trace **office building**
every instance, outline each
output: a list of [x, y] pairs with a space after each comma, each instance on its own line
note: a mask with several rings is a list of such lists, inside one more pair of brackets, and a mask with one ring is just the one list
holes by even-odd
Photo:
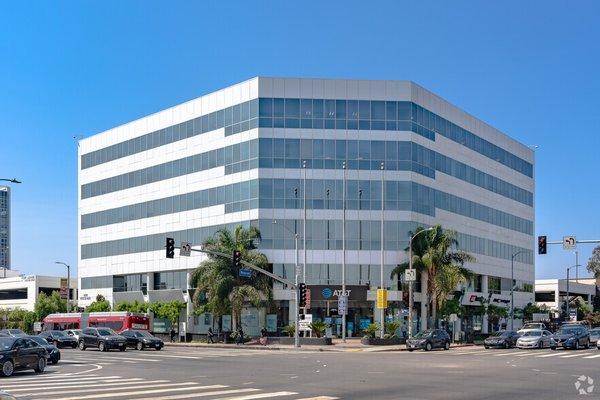
[[[515, 307], [533, 302], [534, 155], [532, 150], [411, 81], [340, 80], [257, 77], [84, 139], [79, 146], [79, 254], [80, 306], [102, 294], [115, 303], [122, 300], [189, 299], [189, 273], [204, 256], [165, 258], [165, 237], [198, 245], [221, 227], [258, 225], [263, 239], [259, 246], [273, 265], [273, 272], [289, 280], [294, 280], [294, 233], [300, 234], [300, 263], [307, 262], [303, 274], [311, 291], [311, 314], [332, 324], [334, 333], [340, 333], [336, 296], [340, 293], [344, 255], [346, 284], [349, 291], [348, 329], [352, 335], [361, 335], [361, 326], [380, 317], [374, 310], [375, 291], [380, 284], [382, 179], [384, 188], [384, 286], [390, 289], [387, 317], [403, 320], [407, 312], [401, 281], [390, 278], [391, 269], [407, 259], [408, 234], [419, 226], [441, 225], [457, 232], [460, 248], [473, 254], [477, 261], [468, 265], [477, 275], [471, 282], [457, 289], [465, 307], [476, 306], [482, 297], [507, 308], [511, 285], [515, 287]], [[278, 313], [269, 319], [280, 326], [292, 321], [291, 292], [280, 284], [273, 284]], [[486, 317], [468, 313], [459, 322], [461, 331], [488, 331]], [[244, 323], [250, 334], [264, 325], [264, 311], [245, 310]], [[210, 318], [191, 318], [191, 306], [185, 329], [190, 332], [203, 332]], [[415, 323], [424, 326], [418, 281], [415, 296]], [[515, 282], [511, 282], [511, 256], [515, 254]], [[345, 207], [345, 233], [341, 226]], [[306, 230], [303, 224], [306, 197]]]

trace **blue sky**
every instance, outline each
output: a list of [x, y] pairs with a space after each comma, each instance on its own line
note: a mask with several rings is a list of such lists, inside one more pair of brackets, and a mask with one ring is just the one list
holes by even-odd
[[[570, 233], [582, 239], [600, 238], [598, 151], [600, 147], [600, 29], [597, 23], [600, 7], [599, 2], [529, 1], [480, 2], [476, 1], [331, 1], [279, 2], [275, 1], [203, 2], [102, 1], [64, 2], [5, 2], [0, 17], [0, 177], [18, 177], [25, 183], [13, 187], [13, 267], [28, 273], [59, 274], [55, 259], [77, 264], [76, 239], [77, 202], [76, 143], [72, 136], [92, 134], [257, 75], [413, 80], [526, 144], [536, 145], [536, 232], [557, 240]], [[564, 267], [575, 264], [573, 254], [551, 245], [548, 255], [536, 258], [537, 278], [564, 276]], [[580, 260], [588, 261], [593, 245], [580, 245]]]

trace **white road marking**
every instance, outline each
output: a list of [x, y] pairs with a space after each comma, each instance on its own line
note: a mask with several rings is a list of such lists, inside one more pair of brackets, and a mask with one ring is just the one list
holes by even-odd
[[555, 357], [561, 355], [561, 353], [555, 352], [552, 353], [540, 355], [537, 355], [534, 357], [538, 358], [542, 358]]
[[[209, 386], [197, 386], [175, 387], [170, 387], [162, 389], [145, 390], [127, 391], [129, 392], [108, 393], [62, 398], [60, 400], [78, 400], [97, 399], [101, 398], [124, 397], [147, 394], [152, 394], [169, 392], [184, 391], [189, 391], [209, 389], [215, 388], [215, 389], [228, 387], [221, 385], [211, 385]], [[162, 386], [167, 386], [180, 385], [182, 384], [171, 384]], [[43, 393], [47, 396], [51, 394], [48, 393]], [[190, 384], [189, 382], [185, 384]]]
[[312, 397], [308, 398], [296, 399], [299, 400], [335, 400], [339, 399], [338, 397], [324, 396], [318, 396], [316, 397]]
[[[107, 388], [110, 387], [117, 386], [130, 385], [138, 383], [143, 383], [145, 387], [146, 384], [159, 383], [163, 383], [170, 382], [167, 380], [161, 380], [138, 382], [141, 379], [137, 378], [138, 379], [129, 379], [121, 380], [127, 382], [109, 383], [85, 384], [85, 385], [74, 383], [67, 385], [57, 386], [53, 386], [48, 388], [49, 390], [64, 389], [70, 389], [77, 388], [81, 389], [82, 387], [86, 388], [107, 387], [101, 390], [105, 390], [120, 389], [118, 388]], [[22, 386], [14, 386], [15, 387], [9, 391], [14, 392], [19, 392], [35, 390], [41, 388], [39, 387], [45, 388], [46, 386], [42, 385], [26, 385]], [[97, 391], [98, 389], [86, 391], [87, 390], [78, 390], [75, 392], [90, 392]], [[48, 392], [44, 392], [48, 395], [52, 394], [54, 392]], [[65, 392], [58, 392], [59, 395]], [[10, 387], [7, 386], [5, 389], [8, 389]]]
[[226, 395], [231, 394], [252, 392], [259, 391], [259, 389], [249, 388], [244, 389], [235, 389], [229, 390], [213, 391], [197, 393], [184, 394], [167, 396], [146, 398], [144, 399], [137, 399], [140, 400], [169, 400], [184, 399], [202, 397], [211, 396]]
[[[589, 355], [593, 353], [587, 352], [585, 353], [576, 353], [567, 355], [563, 355], [559, 358], [570, 358], [582, 356]], [[584, 358], [586, 358], [585, 356]]]
[[599, 358], [600, 356], [600, 354], [597, 354], [595, 355], [582, 357], [585, 359], [590, 359]]
[[[44, 382], [59, 381], [63, 381], [71, 376], [67, 375], [61, 374], [53, 374], [51, 375], [45, 375], [36, 377], [26, 378], [17, 378], [19, 377], [11, 378], [2, 378], [0, 382], [3, 383], [23, 382], [27, 381]], [[77, 377], [78, 381], [84, 380], [99, 379], [105, 379], [122, 378], [118, 376], [98, 377], [97, 375], [90, 375], [83, 377]]]

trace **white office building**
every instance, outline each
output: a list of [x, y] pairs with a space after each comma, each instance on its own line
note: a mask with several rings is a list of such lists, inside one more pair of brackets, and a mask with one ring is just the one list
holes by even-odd
[[[300, 264], [306, 260], [305, 277], [311, 292], [311, 315], [328, 321], [338, 334], [341, 321], [337, 314], [337, 298], [342, 282], [343, 249], [342, 214], [346, 198], [345, 273], [349, 294], [348, 331], [359, 336], [362, 326], [380, 317], [374, 310], [375, 289], [380, 285], [381, 251], [381, 187], [384, 180], [384, 286], [390, 289], [386, 318], [404, 319], [407, 312], [401, 281], [389, 278], [392, 268], [407, 259], [408, 234], [419, 226], [440, 225], [458, 232], [460, 248], [473, 254], [477, 261], [468, 265], [478, 276], [455, 294], [469, 310], [483, 298], [508, 308], [511, 288], [511, 257], [514, 253], [515, 307], [522, 307], [533, 300], [534, 156], [532, 150], [411, 81], [384, 81], [277, 78], [257, 77], [84, 139], [79, 145], [79, 305], [86, 305], [100, 293], [112, 301], [187, 298], [189, 273], [204, 256], [165, 258], [165, 237], [198, 245], [220, 227], [257, 225], [264, 237], [259, 247], [268, 257], [276, 274], [294, 280], [294, 231], [300, 235]], [[273, 284], [278, 313], [270, 318], [270, 324], [285, 325], [291, 320], [291, 292], [279, 284]], [[467, 312], [458, 323], [463, 331], [488, 331], [487, 318]], [[247, 332], [256, 332], [264, 325], [265, 313], [247, 309], [244, 318]], [[425, 305], [420, 303], [420, 281], [416, 284], [414, 321], [424, 328]], [[211, 318], [192, 318], [190, 306], [186, 330], [201, 333]], [[306, 201], [306, 233], [304, 237], [304, 197]], [[346, 196], [342, 194], [345, 178]]]
[[[5, 271], [5, 276], [0, 277], [0, 308], [7, 309], [13, 309], [18, 308], [30, 311], [34, 311], [34, 306], [40, 294], [43, 293], [50, 295], [55, 291], [61, 292], [63, 298], [67, 299], [67, 279], [53, 276], [29, 275], [25, 275], [13, 270]], [[72, 278], [70, 287], [72, 303], [77, 296], [77, 279]]]

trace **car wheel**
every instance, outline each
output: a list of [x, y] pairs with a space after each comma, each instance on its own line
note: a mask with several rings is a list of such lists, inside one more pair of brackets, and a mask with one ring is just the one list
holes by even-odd
[[156, 351], [159, 351], [163, 348], [160, 346], [158, 347], [156, 347]]
[[119, 351], [124, 352], [126, 350], [126, 346], [121, 346], [123, 347], [119, 347]]
[[40, 373], [44, 372], [47, 363], [45, 357], [39, 357], [38, 360], [36, 367], [34, 370], [36, 373]]
[[446, 342], [444, 346], [444, 350], [449, 350], [450, 348], [450, 343], [448, 342]]
[[557, 347], [555, 346], [551, 346], [551, 350], [557, 350]]
[[489, 346], [485, 345], [484, 346], [485, 349], [489, 349]]
[[542, 341], [541, 340], [538, 344], [538, 348], [541, 349], [543, 349], [544, 346]]
[[81, 340], [80, 342], [79, 340], [79, 344], [78, 346], [81, 351], [84, 351], [86, 348], [86, 346], [83, 340]]
[[587, 341], [585, 347], [585, 349], [589, 349], [590, 347], [590, 343], [591, 342]]
[[432, 346], [431, 343], [427, 342], [429, 343], [426, 343], [425, 348], [426, 351], [430, 351], [432, 350]]
[[506, 342], [504, 347], [506, 348], [504, 349], [509, 349], [510, 348], [510, 344], [507, 342]]
[[77, 343], [74, 343], [70, 346], [74, 349], [77, 347]]
[[104, 342], [99, 342], [98, 347], [98, 349], [102, 352], [106, 351], [106, 348]]
[[415, 350], [411, 349], [408, 349], [409, 352], [413, 352]]
[[2, 376], [9, 377], [13, 374], [14, 370], [14, 365], [12, 361], [10, 360], [6, 360], [2, 365], [2, 367], [1, 372]]
[[144, 349], [144, 346], [142, 342], [138, 342], [136, 345], [136, 349], [140, 351]]
[[576, 341], [574, 347], [575, 350], [579, 350], [579, 341]]
[[58, 364], [59, 360], [57, 359], [52, 359], [51, 362], [51, 364], [55, 365]]

